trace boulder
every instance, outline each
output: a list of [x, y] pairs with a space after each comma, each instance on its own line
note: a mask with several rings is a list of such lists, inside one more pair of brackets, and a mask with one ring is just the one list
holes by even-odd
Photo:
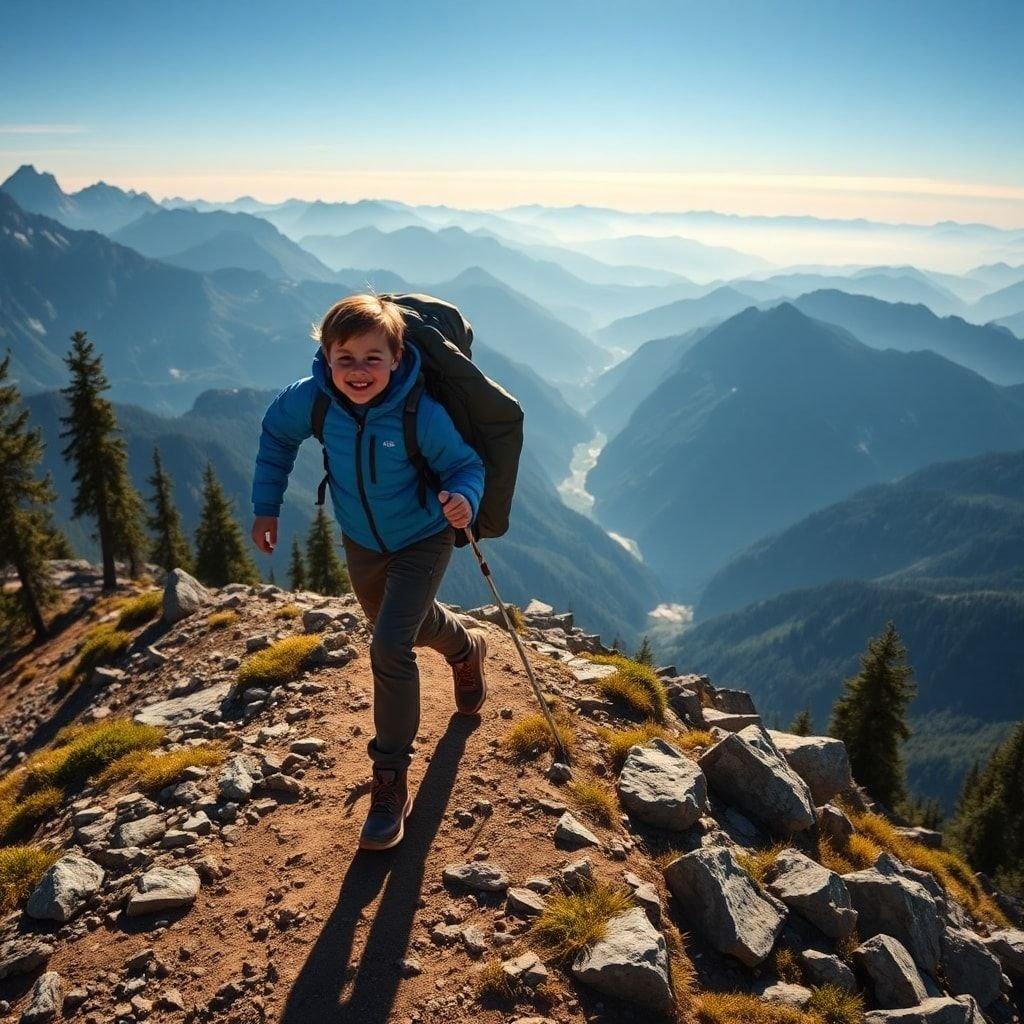
[[702, 755], [699, 762], [711, 789], [726, 802], [735, 806], [774, 835], [785, 838], [814, 824], [816, 820], [808, 786], [789, 766], [758, 727], [753, 726], [725, 737]]
[[693, 851], [670, 862], [663, 871], [666, 882], [697, 934], [711, 946], [749, 966], [755, 966], [768, 957], [785, 920], [785, 906], [760, 892], [748, 875], [736, 862], [731, 850], [724, 847], [710, 847]]
[[802, 985], [767, 979], [755, 984], [752, 994], [765, 1002], [790, 1006], [799, 1009], [804, 1009], [812, 997], [812, 993], [810, 989]]
[[666, 942], [661, 932], [652, 925], [642, 908], [634, 907], [608, 921], [604, 937], [584, 948], [572, 962], [571, 971], [578, 980], [603, 993], [662, 1012], [667, 1011], [673, 1002]]
[[864, 1024], [985, 1024], [985, 1020], [972, 997], [933, 997], [923, 1001], [916, 1006], [902, 1009], [886, 1009], [869, 1012], [864, 1017]]
[[738, 715], [747, 715], [756, 716], [757, 712], [751, 693], [742, 690], [726, 688], [715, 688], [711, 694], [712, 705], [717, 711]]
[[198, 894], [201, 886], [200, 878], [195, 869], [188, 865], [173, 868], [156, 867], [146, 872], [136, 880], [136, 891], [129, 896], [126, 908], [127, 917], [135, 917], [162, 911], [174, 910], [191, 906]]
[[671, 683], [666, 686], [666, 692], [670, 706], [684, 721], [695, 727], [704, 728], [703, 707], [699, 694], [687, 686], [677, 683]]
[[88, 901], [102, 886], [105, 873], [101, 867], [87, 858], [73, 853], [64, 856], [50, 867], [43, 875], [27, 901], [26, 910], [27, 916], [40, 920], [51, 920], [64, 923], [70, 920], [84, 908]]
[[856, 992], [857, 986], [855, 977], [849, 966], [836, 956], [808, 948], [799, 953], [806, 983], [816, 987], [831, 985], [850, 993]]
[[655, 739], [650, 747], [635, 746], [630, 749], [618, 779], [617, 788], [622, 805], [632, 815], [644, 822], [662, 828], [680, 831], [687, 829], [700, 817], [707, 805], [707, 782], [698, 765], [662, 739]]
[[21, 1024], [41, 1024], [54, 1020], [62, 1009], [63, 995], [63, 980], [60, 974], [55, 971], [48, 971], [40, 976], [33, 985], [29, 999], [29, 1003], [20, 1018]]
[[508, 911], [521, 916], [530, 916], [537, 915], [543, 912], [546, 906], [546, 902], [542, 896], [531, 889], [520, 887], [510, 887], [507, 892]]
[[857, 915], [851, 904], [849, 894], [840, 876], [795, 850], [786, 850], [776, 859], [766, 876], [769, 890], [788, 906], [830, 938], [837, 939], [850, 935], [856, 927]]
[[136, 819], [123, 822], [114, 829], [112, 837], [112, 844], [114, 848], [144, 847], [153, 843], [162, 837], [167, 830], [167, 825], [161, 814], [152, 814]]
[[247, 801], [252, 794], [256, 779], [259, 774], [254, 760], [246, 755], [239, 754], [234, 756], [224, 764], [218, 778], [218, 788], [222, 798], [239, 803]]
[[821, 836], [827, 839], [835, 846], [842, 847], [854, 833], [854, 826], [845, 813], [837, 807], [831, 804], [827, 804], [817, 809], [818, 826]]
[[200, 582], [180, 568], [175, 568], [166, 574], [163, 598], [163, 617], [169, 623], [175, 623], [198, 611], [203, 604], [210, 599], [210, 594]]
[[231, 680], [224, 680], [201, 689], [190, 692], [182, 696], [170, 698], [149, 704], [133, 715], [133, 720], [140, 724], [172, 727], [198, 719], [209, 713], [218, 711], [230, 692], [232, 685]]
[[1001, 964], [1003, 969], [1011, 978], [1024, 979], [1024, 931], [1017, 929], [1002, 929], [992, 932], [987, 939], [983, 940], [987, 949], [997, 957]]
[[769, 730], [770, 737], [791, 768], [806, 782], [816, 805], [822, 805], [850, 786], [852, 779], [849, 757], [844, 743], [840, 740], [821, 736], [799, 736], [789, 733]]
[[933, 975], [939, 963], [942, 946], [942, 930], [938, 906], [928, 891], [917, 882], [897, 874], [884, 874], [875, 867], [842, 875], [858, 918], [858, 932], [865, 939], [880, 934], [890, 935], [899, 940], [911, 955], [918, 967]]
[[943, 936], [942, 963], [948, 990], [953, 995], [969, 995], [974, 997], [983, 1009], [989, 1007], [1001, 994], [1002, 970], [1000, 961], [973, 932], [960, 928], [946, 927]]
[[597, 837], [567, 810], [561, 816], [556, 826], [554, 837], [556, 841], [571, 846], [598, 846], [600, 842]]
[[54, 947], [30, 935], [19, 935], [0, 944], [0, 980], [32, 973], [39, 967], [45, 964], [54, 953]]
[[880, 934], [872, 937], [857, 948], [852, 954], [855, 964], [868, 977], [875, 1000], [880, 1008], [898, 1009], [916, 1006], [929, 997], [924, 981], [907, 949], [892, 936]]
[[484, 861], [475, 861], [466, 863], [447, 865], [443, 870], [443, 878], [445, 882], [464, 886], [471, 889], [494, 892], [504, 892], [510, 886], [510, 879], [506, 872], [495, 864]]
[[705, 727], [709, 729], [716, 727], [728, 732], [739, 732], [748, 727], [761, 727], [761, 719], [759, 715], [738, 714], [705, 707], [703, 711], [703, 720]]

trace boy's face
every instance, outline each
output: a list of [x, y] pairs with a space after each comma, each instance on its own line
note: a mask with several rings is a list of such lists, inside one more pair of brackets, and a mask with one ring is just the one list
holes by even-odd
[[353, 337], [343, 344], [335, 344], [332, 348], [329, 359], [333, 382], [338, 389], [354, 403], [362, 404], [371, 400], [386, 388], [392, 371], [398, 366], [398, 360], [391, 353], [386, 336], [379, 330]]

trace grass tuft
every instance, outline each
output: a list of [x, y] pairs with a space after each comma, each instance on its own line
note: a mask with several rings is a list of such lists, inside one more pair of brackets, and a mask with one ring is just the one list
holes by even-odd
[[285, 620], [292, 620], [301, 616], [302, 612], [301, 608], [294, 604], [285, 604], [278, 608], [274, 614], [274, 619]]
[[233, 610], [222, 610], [224, 611], [214, 612], [209, 614], [206, 619], [207, 626], [213, 629], [222, 629], [234, 624], [238, 621], [239, 617], [238, 613]]
[[[503, 744], [516, 758], [531, 758], [536, 756], [542, 751], [552, 749], [554, 745], [545, 717], [538, 712], [520, 718], [506, 734], [502, 740]], [[556, 719], [555, 726], [562, 745], [571, 757], [574, 749], [575, 737], [569, 725]]]
[[204, 743], [165, 753], [158, 753], [147, 750], [137, 750], [129, 752], [108, 765], [96, 780], [98, 785], [106, 785], [129, 777], [144, 791], [157, 791], [180, 780], [186, 769], [193, 766], [215, 766], [222, 763], [226, 755], [223, 748], [215, 744]]
[[719, 992], [703, 991], [693, 1001], [693, 1018], [696, 1024], [821, 1024], [820, 1019], [816, 1016], [786, 1004], [769, 1002], [748, 994], [739, 992]]
[[697, 749], [713, 746], [715, 741], [709, 731], [701, 730], [689, 730], [673, 740], [673, 744], [677, 746], [683, 753], [689, 753]]
[[59, 686], [67, 686], [88, 680], [94, 668], [102, 664], [108, 663], [124, 653], [132, 642], [132, 635], [124, 630], [116, 629], [111, 623], [105, 623], [93, 628], [86, 636], [81, 646], [76, 662], [60, 673], [57, 681]]
[[503, 999], [511, 999], [515, 997], [515, 990], [511, 980], [503, 969], [500, 961], [492, 959], [485, 964], [476, 976], [475, 989], [478, 998]]
[[128, 630], [133, 629], [152, 620], [162, 613], [163, 593], [158, 590], [152, 590], [129, 599], [122, 604], [117, 626], [118, 630]]
[[802, 970], [792, 949], [786, 946], [778, 946], [772, 956], [772, 962], [776, 976], [785, 983], [802, 985], [804, 980]]
[[611, 826], [615, 821], [618, 814], [618, 806], [614, 795], [603, 785], [593, 780], [572, 781], [567, 788], [582, 814], [594, 822], [606, 826]]
[[56, 787], [46, 786], [27, 795], [23, 795], [29, 777], [23, 770], [16, 770], [0, 781], [0, 844], [6, 844], [25, 834], [59, 806], [63, 799], [63, 791]]
[[547, 898], [546, 908], [530, 928], [530, 936], [556, 960], [570, 957], [586, 946], [601, 939], [610, 920], [634, 905], [632, 898], [624, 888], [598, 880], [592, 884], [572, 892], [556, 892]]
[[625, 704], [634, 711], [659, 723], [664, 723], [668, 702], [664, 684], [651, 667], [620, 655], [589, 655], [591, 661], [615, 666], [616, 672], [595, 682], [595, 687], [600, 694], [610, 700]]
[[0, 912], [6, 913], [18, 907], [35, 887], [44, 873], [59, 858], [56, 852], [34, 845], [8, 847], [0, 849]]
[[246, 658], [240, 666], [237, 676], [237, 686], [239, 690], [258, 685], [279, 685], [297, 678], [306, 667], [312, 653], [321, 643], [321, 638], [316, 634], [305, 634], [280, 640]]
[[862, 1024], [864, 1017], [864, 998], [858, 993], [850, 993], [835, 985], [826, 985], [812, 988], [812, 994], [806, 1009], [826, 1024]]
[[601, 727], [597, 730], [598, 737], [608, 745], [607, 756], [617, 771], [621, 770], [630, 749], [633, 745], [646, 746], [653, 738], [662, 738], [675, 744], [676, 740], [665, 728], [653, 722], [646, 722], [636, 727], [626, 730], [617, 730]]
[[766, 848], [751, 851], [745, 850], [737, 850], [734, 854], [737, 864], [743, 869], [759, 888], [764, 887], [765, 877], [772, 864], [787, 847], [785, 842], [777, 842]]

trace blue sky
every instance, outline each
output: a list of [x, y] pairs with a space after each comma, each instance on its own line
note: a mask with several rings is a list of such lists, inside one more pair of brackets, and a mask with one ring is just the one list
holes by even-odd
[[155, 193], [226, 199], [246, 192], [272, 201], [291, 195], [345, 200], [369, 195], [484, 207], [531, 201], [608, 203], [628, 208], [715, 208], [740, 212], [833, 213], [923, 222], [951, 217], [1024, 227], [1024, 2], [917, 2], [565, 2], [323, 3], [44, 3], [6, 0], [0, 50], [0, 178], [23, 161], [53, 171], [68, 189], [101, 179]]

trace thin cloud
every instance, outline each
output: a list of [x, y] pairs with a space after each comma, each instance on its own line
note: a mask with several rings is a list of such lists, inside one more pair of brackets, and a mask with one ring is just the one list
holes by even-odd
[[23, 124], [0, 124], [0, 134], [11, 135], [45, 135], [52, 134], [59, 135], [84, 133], [86, 129], [84, 125], [69, 124], [25, 123]]

